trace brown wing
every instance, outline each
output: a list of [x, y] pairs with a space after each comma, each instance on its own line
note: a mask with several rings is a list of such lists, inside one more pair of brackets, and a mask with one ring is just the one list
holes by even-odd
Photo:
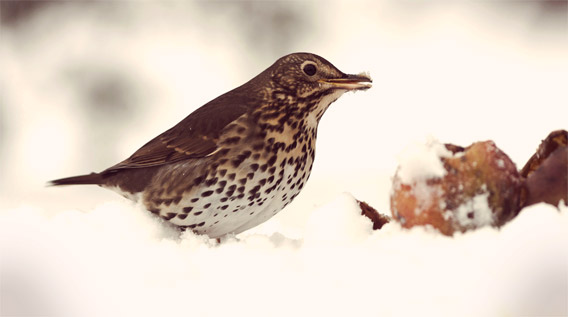
[[226, 126], [247, 112], [249, 108], [250, 101], [233, 95], [226, 94], [212, 101], [198, 109], [176, 125], [150, 141], [135, 152], [132, 156], [120, 163], [111, 167], [103, 172], [109, 172], [121, 169], [152, 167], [193, 158], [204, 157], [216, 150], [220, 134]]

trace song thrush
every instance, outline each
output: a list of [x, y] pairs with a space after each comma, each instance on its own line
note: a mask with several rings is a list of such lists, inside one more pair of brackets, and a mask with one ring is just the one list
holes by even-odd
[[318, 122], [330, 104], [347, 91], [369, 89], [371, 80], [368, 75], [346, 75], [322, 57], [308, 53], [295, 53], [280, 58], [270, 67], [243, 85], [220, 96], [199, 108], [173, 127], [150, 141], [127, 159], [101, 172], [50, 181], [52, 185], [95, 184], [115, 191], [132, 200], [140, 200], [149, 211], [178, 226], [214, 238], [232, 233], [237, 234], [265, 222], [289, 204], [300, 192], [309, 176], [314, 159]]

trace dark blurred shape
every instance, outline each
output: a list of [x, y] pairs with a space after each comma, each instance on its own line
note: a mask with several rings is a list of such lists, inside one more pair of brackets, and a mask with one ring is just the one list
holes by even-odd
[[568, 13], [568, 1], [564, 0], [543, 0], [535, 2], [540, 8], [541, 14], [546, 16], [555, 15], [567, 17]]
[[568, 31], [568, 1], [564, 0], [560, 1], [555, 1], [546, 0], [542, 1], [535, 1], [534, 4], [537, 12], [534, 24], [540, 31], [549, 32], [558, 32], [565, 37]]
[[272, 1], [239, 1], [231, 2], [219, 1], [204, 2], [196, 2], [201, 8], [204, 15], [216, 15], [222, 13], [233, 16], [235, 20], [240, 22], [240, 30], [249, 42], [247, 46], [251, 47], [258, 51], [270, 51], [272, 55], [279, 55], [291, 52], [290, 48], [301, 39], [310, 33], [310, 14], [314, 13], [313, 3], [309, 2], [294, 1], [290, 2]]
[[[62, 84], [75, 98], [77, 108], [82, 108], [81, 117], [76, 118], [86, 133], [83, 135], [82, 152], [88, 153], [81, 158], [87, 164], [96, 165], [111, 162], [116, 159], [113, 148], [109, 148], [108, 140], [124, 133], [137, 119], [139, 115], [143, 114], [146, 103], [144, 99], [150, 92], [144, 89], [142, 84], [128, 69], [110, 62], [100, 61], [94, 61], [87, 58], [78, 60], [70, 63], [60, 70], [60, 80]], [[103, 148], [108, 149], [93, 156], [90, 152], [92, 148]]]
[[[529, 32], [526, 34], [532, 37], [537, 36], [537, 38], [543, 36], [562, 36], [565, 40], [566, 36], [568, 17], [568, 1], [564, 0], [559, 1], [555, 0], [541, 0], [537, 1], [496, 1], [480, 2], [488, 5], [488, 8], [494, 8], [501, 18], [505, 21], [513, 21], [518, 22], [519, 14], [526, 17], [525, 13], [530, 12], [531, 14], [527, 23], [528, 28], [521, 32]], [[517, 17], [514, 20], [510, 17]]]
[[101, 65], [88, 60], [82, 62], [69, 65], [62, 73], [64, 82], [76, 93], [80, 101], [79, 106], [84, 107], [90, 120], [97, 122], [106, 121], [121, 120], [137, 107], [139, 99], [138, 93], [142, 90], [134, 79], [125, 69], [115, 68], [111, 65]]
[[105, 116], [110, 114], [115, 115], [125, 115], [135, 107], [135, 89], [132, 82], [123, 73], [109, 72], [94, 72], [84, 78], [84, 80], [81, 84], [82, 92], [85, 99], [85, 103], [93, 113], [106, 112]]
[[521, 175], [526, 178], [527, 195], [525, 205], [526, 206], [542, 202], [548, 203], [557, 206], [561, 199], [568, 206], [568, 132], [564, 130], [558, 130], [550, 133], [546, 139], [541, 142], [536, 152], [528, 161], [521, 171]]
[[15, 0], [2, 0], [0, 3], [0, 24], [5, 26], [14, 25], [29, 18], [32, 14], [42, 8], [50, 5], [54, 3], [53, 1], [37, 1], [33, 0], [29, 1]]

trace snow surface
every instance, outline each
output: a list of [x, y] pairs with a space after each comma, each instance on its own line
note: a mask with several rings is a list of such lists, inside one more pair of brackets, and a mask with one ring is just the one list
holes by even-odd
[[238, 238], [229, 238], [220, 243], [187, 232], [181, 236], [148, 213], [124, 201], [104, 203], [87, 212], [70, 210], [49, 216], [38, 208], [24, 206], [13, 210], [0, 210], [0, 235], [3, 311], [59, 316], [225, 316], [230, 315], [261, 316], [379, 316], [387, 315], [426, 316], [476, 316], [563, 315], [567, 314], [568, 282], [568, 207], [557, 208], [542, 204], [527, 208], [515, 219], [500, 230], [488, 227], [449, 238], [427, 228], [403, 229], [396, 223], [387, 224], [380, 231], [371, 231], [371, 222], [362, 216], [352, 195], [344, 194], [311, 214], [302, 239], [293, 239], [278, 233], [242, 235]]

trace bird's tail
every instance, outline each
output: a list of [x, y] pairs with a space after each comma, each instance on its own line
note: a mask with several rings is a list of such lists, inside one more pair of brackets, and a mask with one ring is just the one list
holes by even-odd
[[97, 173], [92, 173], [90, 174], [71, 177], [54, 180], [48, 182], [48, 186], [71, 185], [78, 185], [93, 184], [97, 185], [102, 183], [102, 178], [101, 174]]

